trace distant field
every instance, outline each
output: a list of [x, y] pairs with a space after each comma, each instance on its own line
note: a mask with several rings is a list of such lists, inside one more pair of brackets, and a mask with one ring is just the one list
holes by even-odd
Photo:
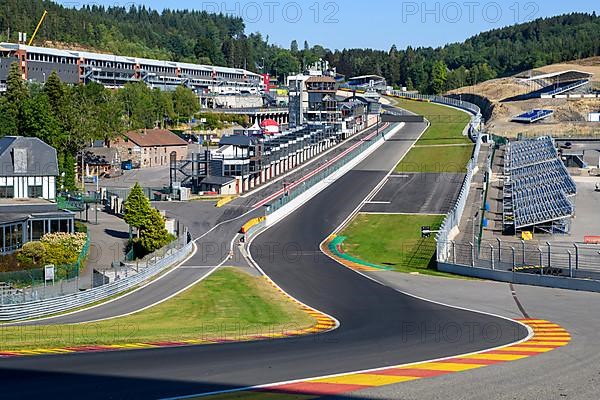
[[414, 172], [453, 173], [459, 173], [466, 172], [466, 166], [472, 156], [473, 149], [473, 145], [463, 145], [465, 146], [431, 147], [414, 147], [396, 167], [396, 172]]
[[0, 351], [94, 345], [124, 344], [163, 341], [180, 341], [190, 339], [215, 339], [220, 338], [237, 339], [243, 336], [301, 329], [312, 326], [314, 320], [283, 295], [272, 287], [261, 277], [254, 277], [235, 269], [224, 268], [218, 271], [194, 287], [164, 303], [130, 316], [102, 322], [77, 325], [6, 327], [0, 326]]
[[344, 251], [353, 256], [373, 264], [392, 267], [395, 271], [404, 272], [418, 272], [423, 274], [441, 276], [448, 276], [450, 275], [436, 271], [435, 265], [432, 261], [436, 249], [436, 245], [434, 237], [426, 239], [421, 238], [421, 226], [430, 226], [434, 229], [439, 227], [443, 221], [444, 216], [438, 215], [395, 215], [359, 214], [340, 235], [348, 237], [343, 244]]
[[420, 145], [460, 144], [471, 143], [470, 139], [462, 134], [466, 126], [470, 120], [470, 116], [465, 112], [452, 108], [431, 103], [414, 101], [394, 98], [393, 100], [397, 106], [423, 116], [430, 121], [431, 125], [427, 132], [421, 138], [416, 144]]

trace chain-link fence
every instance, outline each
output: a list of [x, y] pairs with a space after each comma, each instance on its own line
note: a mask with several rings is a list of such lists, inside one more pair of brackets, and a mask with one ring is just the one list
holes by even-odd
[[[124, 261], [117, 263], [110, 269], [102, 273], [93, 273], [93, 286], [91, 290], [123, 280], [139, 281], [137, 275], [144, 276], [159, 273], [161, 269], [170, 266], [165, 264], [165, 260], [173, 259], [193, 241], [186, 229], [184, 234], [168, 245], [147, 256], [142, 259], [134, 261]], [[19, 304], [46, 300], [74, 294], [80, 291], [80, 278], [78, 273], [74, 277], [50, 283], [33, 285], [21, 288], [6, 284], [0, 286], [0, 305], [9, 304]], [[147, 271], [155, 271], [151, 274]]]
[[600, 246], [573, 243], [550, 241], [546, 242], [534, 241], [512, 240], [497, 238], [493, 240], [483, 240], [480, 247], [475, 243], [462, 241], [458, 242], [452, 241], [447, 242], [448, 256], [444, 262], [458, 265], [542, 275], [549, 275], [585, 279], [600, 280]]

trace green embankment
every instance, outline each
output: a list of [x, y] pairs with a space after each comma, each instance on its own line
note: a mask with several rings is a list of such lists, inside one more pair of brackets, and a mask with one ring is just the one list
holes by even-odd
[[123, 344], [168, 341], [178, 341], [192, 339], [238, 339], [242, 336], [282, 332], [310, 327], [314, 324], [315, 320], [270, 285], [261, 277], [254, 277], [234, 269], [225, 268], [220, 270], [185, 292], [157, 306], [130, 316], [101, 322], [77, 325], [6, 327], [0, 327], [0, 351], [78, 346]]
[[438, 228], [445, 217], [441, 215], [410, 215], [400, 214], [396, 215], [358, 214], [347, 228], [339, 234], [347, 237], [343, 244], [343, 248], [346, 253], [372, 264], [391, 267], [394, 271], [405, 272], [417, 272], [428, 275], [449, 276], [436, 270], [433, 258], [436, 248], [434, 236], [425, 239], [421, 237], [421, 226], [429, 226], [433, 229]]
[[473, 145], [470, 139], [462, 134], [471, 117], [466, 113], [456, 109], [432, 103], [393, 98], [394, 105], [423, 116], [429, 121], [431, 125], [418, 141], [416, 145], [396, 167], [397, 172], [459, 173], [466, 172], [466, 166], [472, 155]]

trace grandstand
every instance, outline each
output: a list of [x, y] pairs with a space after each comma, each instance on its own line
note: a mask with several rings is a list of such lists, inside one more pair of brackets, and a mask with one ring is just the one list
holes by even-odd
[[503, 217], [503, 229], [505, 234], [514, 234], [525, 231], [538, 231], [550, 233], [568, 233], [570, 228], [570, 221], [576, 212], [572, 198], [577, 194], [577, 189], [565, 166], [560, 159], [553, 139], [547, 136], [536, 139], [509, 143], [506, 147], [504, 162]]
[[373, 89], [379, 91], [385, 91], [387, 88], [387, 83], [385, 78], [381, 76], [375, 75], [365, 75], [349, 78], [347, 83], [342, 85], [342, 87], [354, 90], [366, 90]]
[[512, 118], [512, 120], [516, 122], [533, 123], [537, 122], [544, 119], [548, 118], [554, 114], [554, 111], [550, 110], [540, 109], [536, 109], [529, 111]]
[[578, 91], [582, 91], [586, 92], [591, 90], [590, 85], [593, 74], [575, 70], [567, 70], [551, 73], [533, 75], [527, 78], [523, 79], [523, 82], [532, 85], [536, 85], [540, 88], [528, 94], [528, 98], [533, 98], [537, 97], [546, 98], [551, 98], [560, 95], [569, 94]]

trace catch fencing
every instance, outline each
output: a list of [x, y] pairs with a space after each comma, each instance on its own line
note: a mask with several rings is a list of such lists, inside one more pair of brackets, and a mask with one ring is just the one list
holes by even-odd
[[482, 116], [480, 108], [476, 105], [459, 99], [451, 98], [442, 96], [413, 93], [409, 93], [398, 91], [391, 91], [387, 93], [392, 96], [414, 100], [431, 102], [462, 109], [472, 114], [470, 125], [470, 133], [475, 145], [472, 157], [467, 166], [467, 172], [458, 197], [453, 207], [448, 214], [442, 224], [436, 237], [438, 261], [444, 261], [448, 258], [450, 238], [458, 228], [466, 206], [470, 188], [477, 170], [482, 142], [479, 130]]
[[137, 272], [124, 278], [105, 285], [84, 291], [56, 297], [44, 298], [43, 293], [32, 294], [35, 300], [24, 298], [25, 294], [18, 293], [7, 295], [0, 292], [0, 322], [13, 321], [50, 316], [91, 305], [137, 287], [163, 272], [172, 266], [184, 260], [192, 252], [194, 244], [190, 235], [187, 233], [180, 238], [166, 247], [157, 251], [143, 260], [129, 267], [132, 269], [137, 268]]

